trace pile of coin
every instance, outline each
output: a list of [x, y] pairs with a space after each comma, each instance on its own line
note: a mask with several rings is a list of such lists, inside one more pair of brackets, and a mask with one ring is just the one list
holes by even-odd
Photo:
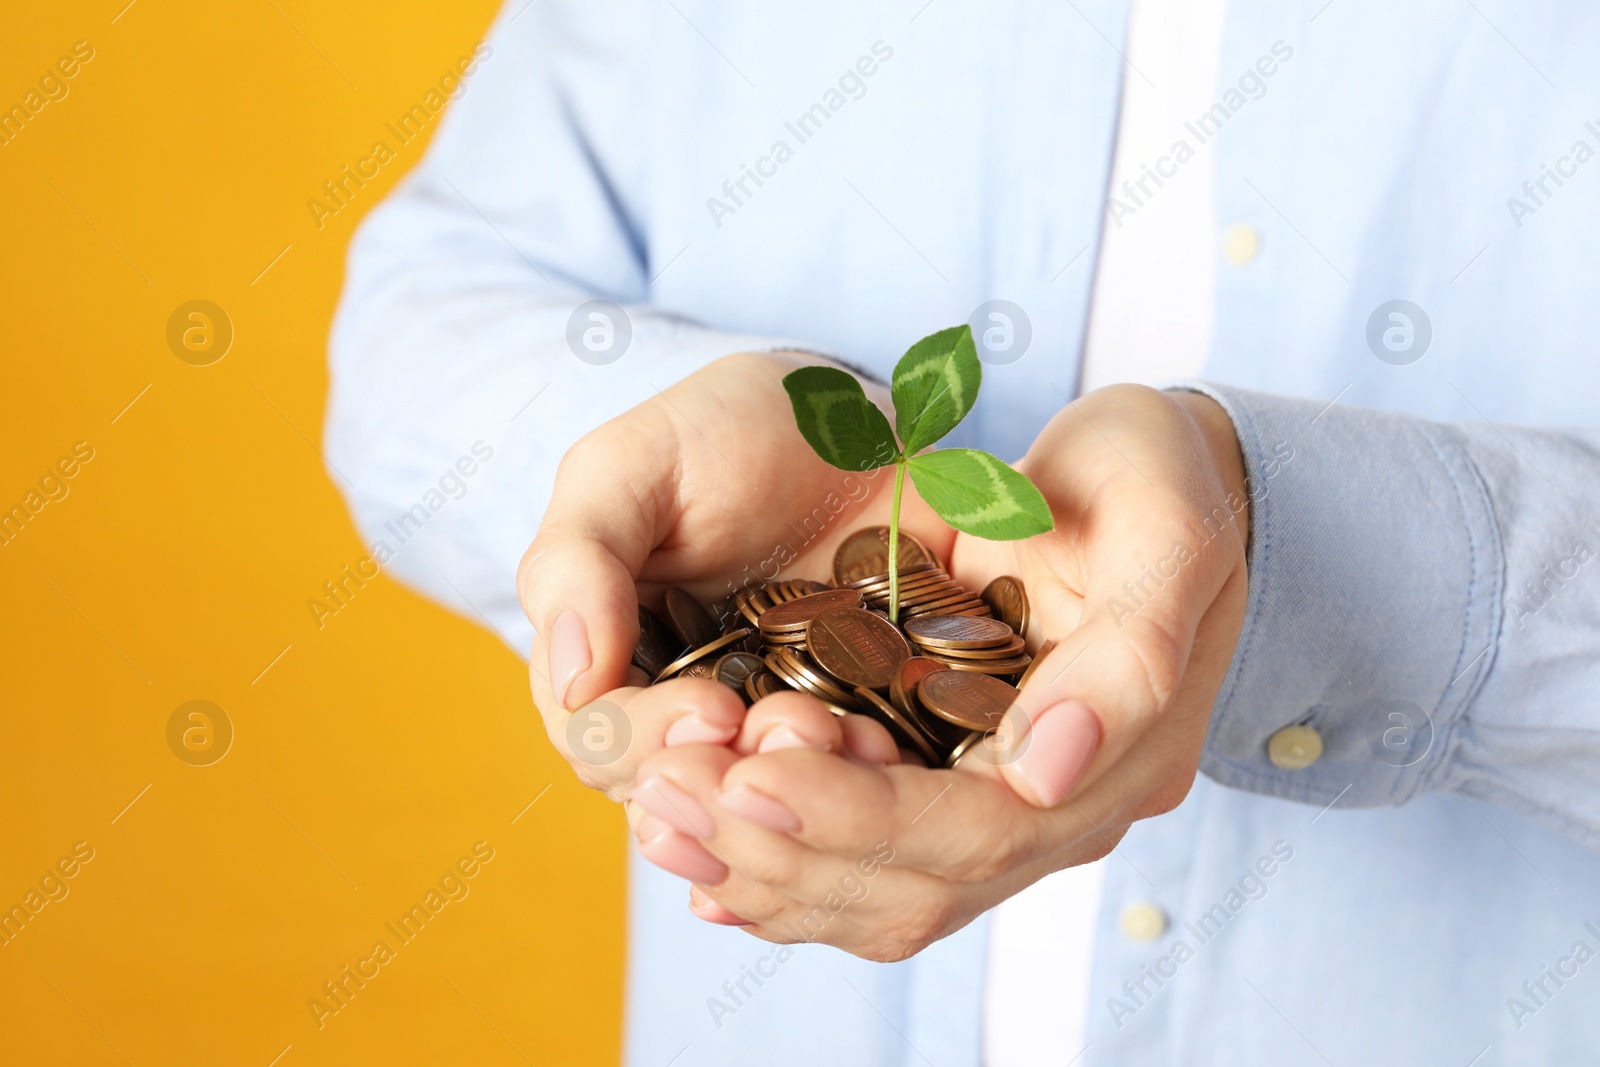
[[666, 589], [661, 613], [640, 605], [640, 636], [632, 662], [655, 683], [678, 677], [709, 678], [734, 688], [750, 703], [788, 688], [815, 696], [837, 714], [865, 713], [885, 725], [902, 749], [931, 766], [954, 766], [972, 747], [999, 727], [1035, 661], [1024, 650], [1030, 608], [1020, 580], [1006, 575], [975, 595], [948, 575], [932, 552], [917, 539], [901, 532], [898, 552], [900, 625], [889, 622], [888, 528], [874, 527], [852, 533], [836, 551], [833, 586], [802, 579], [753, 584], [708, 609], [681, 588]]

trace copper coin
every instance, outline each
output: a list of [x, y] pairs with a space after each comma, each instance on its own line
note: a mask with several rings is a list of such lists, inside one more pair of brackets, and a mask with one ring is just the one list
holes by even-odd
[[[917, 726], [892, 705], [867, 687], [857, 687], [854, 692], [868, 714], [880, 719], [889, 729], [898, 744], [903, 738], [927, 760], [930, 766], [939, 763], [938, 756], [929, 741]], [[908, 747], [902, 743], [899, 747]]]
[[[933, 567], [921, 570], [901, 570], [899, 582], [902, 589], [914, 587], [941, 584], [953, 584], [953, 579], [941, 569]], [[866, 595], [874, 595], [888, 590], [889, 578], [886, 573], [868, 580], [851, 584], [848, 588], [857, 588]]]
[[[780, 680], [787, 685], [793, 691], [801, 692], [824, 704], [832, 714], [843, 717], [856, 707], [853, 697], [843, 702], [824, 691], [814, 688], [796, 677], [784, 676], [779, 676]], [[849, 707], [842, 706], [843, 703], [848, 703]]]
[[920, 656], [912, 656], [901, 665], [890, 685], [890, 699], [899, 710], [908, 715], [916, 715], [915, 695], [918, 683], [926, 676], [949, 668], [940, 662]]
[[836, 608], [857, 608], [862, 602], [861, 594], [854, 590], [834, 589], [801, 597], [773, 607], [762, 614], [760, 626], [764, 634], [779, 634], [805, 629], [818, 614]]
[[754, 625], [751, 621], [745, 618], [739, 606], [738, 598], [729, 598], [727, 602], [727, 610], [719, 616], [721, 623], [721, 631], [724, 635], [738, 629]]
[[808, 588], [803, 584], [792, 581], [782, 581], [767, 587], [766, 592], [774, 605], [796, 599], [812, 593], [824, 591], [829, 587]]
[[958, 649], [950, 648], [928, 649], [929, 653], [942, 660], [993, 660], [1013, 658], [1025, 652], [1025, 640], [1018, 634], [1007, 644], [978, 649]]
[[[888, 558], [889, 529], [885, 525], [859, 530], [847, 537], [836, 552], [833, 565], [834, 577], [837, 584], [842, 586], [887, 570]], [[899, 535], [897, 563], [900, 568], [925, 562], [934, 562], [935, 558], [926, 546], [903, 529]]]
[[952, 670], [999, 676], [1008, 676], [1020, 674], [1031, 664], [1032, 658], [1025, 654], [1001, 660], [961, 659], [949, 658], [942, 661]]
[[764, 669], [762, 657], [741, 651], [725, 654], [715, 661], [712, 675], [718, 681], [736, 690], [742, 690], [745, 682], [752, 674]]
[[785, 648], [767, 656], [765, 662], [768, 668], [793, 687], [832, 705], [853, 705], [853, 699], [830, 680], [824, 677], [805, 660], [804, 655]]
[[[898, 573], [902, 582], [913, 579], [922, 580], [947, 580], [949, 576], [936, 564], [930, 562], [900, 567]], [[858, 589], [864, 592], [886, 590], [889, 583], [889, 576], [886, 570], [881, 573], [849, 583], [842, 587]]]
[[1015, 684], [1019, 690], [1023, 688], [1050, 651], [1055, 647], [1056, 641], [1045, 641], [1034, 655], [1032, 661], [1019, 679]]
[[917, 695], [922, 706], [946, 721], [971, 730], [988, 730], [997, 728], [1019, 694], [1013, 686], [986, 675], [952, 670], [927, 675], [917, 686]]
[[[947, 577], [937, 565], [932, 563], [924, 563], [907, 567], [902, 566], [899, 571], [901, 581], [914, 577], [940, 576]], [[865, 590], [887, 589], [889, 575], [885, 572], [850, 583], [842, 587]]]
[[735, 596], [733, 604], [738, 615], [752, 627], [758, 627], [761, 611], [754, 606], [751, 595], [749, 591], [743, 591]]
[[[939, 601], [921, 601], [903, 597], [898, 601], [902, 620], [918, 614], [948, 614], [951, 606], [966, 606], [968, 602], [964, 593], [952, 598], [943, 595]], [[885, 596], [869, 600], [870, 605], [886, 612], [890, 605], [890, 598]]]
[[749, 629], [740, 629], [720, 637], [706, 645], [686, 653], [663, 669], [653, 680], [652, 685], [673, 677], [690, 665], [700, 660], [718, 655], [736, 646], [753, 632]]
[[653, 678], [684, 651], [685, 647], [676, 634], [660, 616], [647, 607], [640, 605], [638, 609], [640, 635], [632, 655], [632, 663]]
[[779, 692], [785, 691], [789, 689], [776, 674], [764, 669], [749, 676], [744, 683], [744, 691], [751, 704]]
[[886, 689], [902, 663], [912, 656], [911, 648], [896, 626], [872, 613], [853, 608], [829, 610], [816, 616], [807, 632], [807, 648], [819, 666], [829, 674], [850, 686], [863, 686], [870, 689]]
[[960, 616], [926, 616], [908, 620], [905, 624], [906, 634], [920, 646], [936, 649], [946, 648], [969, 649], [992, 647], [1010, 642], [1015, 635], [1010, 627], [1000, 620]]
[[1014, 577], [1004, 574], [988, 584], [980, 595], [982, 600], [993, 610], [994, 616], [1009, 625], [1017, 634], [1025, 636], [1030, 619], [1030, 605], [1021, 581]]
[[710, 679], [714, 677], [714, 660], [707, 658], [696, 661], [681, 669], [673, 677], [681, 679], [685, 678]]
[[[902, 591], [899, 597], [899, 604], [902, 609], [955, 602], [969, 598], [970, 594], [958, 587], [945, 586], [922, 590]], [[887, 605], [889, 597], [886, 595], [880, 598], [871, 598], [872, 602]]]
[[796, 599], [800, 597], [826, 591], [831, 587], [822, 583], [806, 579], [791, 579], [779, 583], [771, 588], [776, 600], [780, 599], [784, 601]]
[[954, 616], [961, 615], [980, 615], [987, 616], [992, 614], [988, 606], [969, 594], [965, 594], [960, 599], [940, 603], [915, 605], [904, 612], [907, 618], [928, 615]]
[[952, 723], [924, 709], [918, 704], [918, 713], [914, 718], [941, 756], [947, 753], [961, 742], [971, 731], [966, 727]]
[[800, 688], [800, 684], [795, 681], [791, 673], [791, 668], [787, 666], [781, 658], [779, 649], [768, 653], [763, 657], [766, 668], [790, 688]]
[[920, 582], [902, 582], [899, 588], [903, 599], [907, 599], [914, 595], [922, 599], [932, 599], [958, 592], [966, 592], [963, 586], [946, 576], [941, 575], [933, 579]]
[[990, 734], [985, 731], [973, 731], [957, 744], [944, 762], [944, 766], [948, 769], [954, 769], [963, 757], [976, 745], [982, 742]]
[[930, 616], [959, 617], [990, 617], [990, 612], [986, 605], [976, 609], [965, 606], [957, 605], [928, 610], [922, 609], [911, 609], [901, 613], [901, 624], [915, 618]]
[[[867, 601], [868, 605], [886, 613], [890, 606], [890, 597], [886, 595], [880, 598], [872, 598]], [[917, 606], [918, 602], [902, 595], [898, 602], [898, 606], [903, 616], [907, 614]]]
[[962, 606], [973, 600], [970, 593], [959, 587], [953, 591], [945, 591], [936, 596], [915, 598], [912, 602], [902, 597], [899, 604], [903, 608], [915, 611], [919, 614], [940, 614], [939, 609]]
[[779, 658], [797, 684], [827, 702], [851, 708], [855, 702], [850, 694], [807, 656], [805, 652], [787, 648], [780, 650]]
[[669, 586], [664, 592], [664, 602], [668, 620], [687, 648], [699, 648], [720, 637], [720, 629], [710, 614], [691, 594], [679, 587]]

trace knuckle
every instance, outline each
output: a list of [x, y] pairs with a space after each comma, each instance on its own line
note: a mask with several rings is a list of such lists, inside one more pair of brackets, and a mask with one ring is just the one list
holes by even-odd
[[759, 848], [750, 850], [749, 855], [738, 856], [736, 870], [756, 885], [780, 887], [793, 886], [799, 881], [803, 864], [791, 848]]
[[782, 939], [784, 943], [793, 943], [796, 939], [788, 931], [795, 929], [793, 921], [798, 907], [791, 901], [776, 894], [746, 885], [735, 873], [717, 891], [716, 902], [746, 921], [757, 924], [775, 940]]
[[1164, 392], [1144, 385], [1133, 383], [1118, 383], [1106, 387], [1098, 392], [1107, 403], [1115, 406], [1143, 410], [1154, 408], [1168, 410], [1175, 406], [1175, 402]]
[[755, 937], [761, 941], [775, 945], [792, 945], [802, 943], [802, 939], [796, 937], [790, 934], [766, 925], [753, 916], [740, 916], [755, 925], [742, 928], [748, 935]]
[[1121, 836], [1119, 833], [1116, 837], [1108, 837], [1100, 835], [1096, 835], [1086, 843], [1085, 847], [1076, 853], [1066, 867], [1074, 867], [1096, 862], [1109, 856], [1114, 850]]
[[966, 856], [962, 857], [947, 875], [953, 881], [976, 883], [991, 881], [1008, 874], [1017, 867], [1024, 857], [1025, 850], [1021, 842], [1007, 830], [985, 838], [975, 845]]
[[1155, 789], [1135, 808], [1134, 817], [1139, 820], [1169, 813], [1181, 805], [1192, 787], [1193, 779], [1191, 777], [1165, 781]]
[[544, 545], [537, 536], [529, 545], [519, 561], [516, 573], [516, 586], [519, 598], [525, 610], [530, 608], [534, 599], [534, 592], [538, 587], [535, 579], [539, 562], [543, 554]]
[[915, 955], [950, 932], [958, 920], [958, 910], [954, 900], [948, 893], [940, 892], [932, 899], [915, 908], [902, 909], [882, 931], [870, 948], [879, 955], [868, 957], [880, 962], [898, 962]]
[[1136, 661], [1138, 674], [1142, 681], [1152, 710], [1168, 707], [1183, 678], [1187, 642], [1168, 621], [1156, 618], [1136, 617], [1128, 621], [1134, 628], [1127, 646]]
[[605, 449], [605, 441], [612, 432], [612, 425], [608, 422], [585, 433], [569, 446], [558, 462], [556, 472], [556, 484], [561, 485], [581, 476], [597, 455]]
[[876, 938], [854, 952], [860, 957], [874, 963], [901, 963], [921, 950], [907, 943], [885, 938]]
[[1091, 834], [1084, 842], [1084, 847], [1071, 865], [1075, 866], [1097, 861], [1110, 855], [1126, 835], [1128, 828], [1124, 826]]

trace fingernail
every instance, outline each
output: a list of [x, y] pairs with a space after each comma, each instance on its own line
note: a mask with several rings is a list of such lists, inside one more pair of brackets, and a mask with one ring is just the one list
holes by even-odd
[[731, 790], [720, 794], [717, 801], [720, 807], [739, 817], [775, 832], [792, 833], [801, 830], [801, 822], [795, 814], [780, 802], [747, 786], [740, 785]]
[[1070, 700], [1053, 705], [1034, 717], [1027, 738], [1027, 748], [1017, 760], [1018, 771], [1044, 805], [1053, 806], [1063, 799], [1088, 765], [1098, 747], [1101, 735], [1101, 723], [1091, 708], [1081, 701]]
[[765, 753], [789, 749], [809, 749], [828, 752], [832, 747], [827, 743], [810, 741], [787, 725], [779, 725], [765, 734], [758, 746], [758, 753]]
[[636, 820], [633, 830], [636, 841], [640, 843], [658, 836], [672, 829], [665, 822], [650, 814], [641, 810], [637, 812]]
[[721, 925], [734, 926], [751, 926], [755, 923], [744, 920], [712, 899], [696, 886], [690, 886], [690, 909], [693, 914], [705, 921]]
[[709, 839], [715, 829], [712, 819], [698, 801], [664, 777], [653, 777], [639, 784], [630, 794], [630, 798], [646, 810], [682, 832]]
[[641, 855], [656, 866], [690, 881], [713, 885], [719, 884], [727, 878], [728, 870], [696, 841], [687, 835], [676, 830], [669, 829], [657, 836], [640, 842], [639, 849]]
[[571, 683], [591, 666], [592, 656], [583, 619], [575, 610], [569, 609], [559, 614], [551, 628], [549, 646], [549, 661], [551, 682], [556, 700], [564, 708], [571, 710], [566, 698]]
[[739, 728], [737, 724], [729, 726], [721, 726], [706, 721], [694, 715], [689, 715], [674, 722], [664, 735], [664, 744], [669, 747], [691, 744], [709, 744], [718, 745], [725, 744], [736, 736]]

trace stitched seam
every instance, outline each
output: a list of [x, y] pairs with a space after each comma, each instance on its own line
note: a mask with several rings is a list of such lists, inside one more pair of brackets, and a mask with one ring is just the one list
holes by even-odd
[[[1466, 488], [1454, 470], [1446, 465], [1457, 493], [1471, 546], [1472, 573], [1468, 588], [1468, 600], [1463, 620], [1462, 647], [1451, 673], [1453, 681], [1465, 668], [1463, 661], [1477, 642], [1470, 639], [1480, 601], [1479, 587], [1487, 581], [1492, 595], [1480, 610], [1491, 613], [1480, 626], [1489, 638], [1489, 646], [1461, 693], [1453, 702], [1454, 713], [1438, 739], [1438, 755], [1430, 761], [1428, 772], [1419, 783], [1443, 792], [1447, 787], [1451, 770], [1449, 756], [1467, 709], [1478, 694], [1492, 666], [1503, 624], [1503, 613], [1496, 611], [1503, 585], [1504, 558], [1500, 532], [1486, 485], [1478, 468], [1460, 442], [1452, 441], [1453, 449], [1473, 483], [1472, 502], [1479, 506], [1489, 534], [1486, 550], [1491, 568], [1486, 572], [1481, 565], [1475, 518], [1469, 505]], [[1442, 717], [1451, 686], [1448, 682], [1440, 695], [1437, 707]], [[1437, 442], [1430, 442], [1443, 462], [1443, 455]], [[1448, 436], [1448, 430], [1440, 427], [1440, 437]]]
[[[1432, 433], [1424, 426], [1418, 433], [1432, 452], [1440, 468], [1450, 479], [1467, 536], [1469, 556], [1469, 577], [1466, 606], [1463, 612], [1458, 653], [1450, 670], [1450, 679], [1456, 677], [1465, 660], [1478, 576], [1478, 548], [1469, 507], [1459, 480]], [[1437, 778], [1450, 740], [1454, 733], [1455, 719], [1451, 720], [1439, 727], [1434, 750], [1429, 755], [1423, 772], [1415, 777], [1413, 786], [1405, 794], [1406, 799], [1413, 798]], [[1445, 708], [1450, 687], [1448, 683], [1436, 695], [1432, 713], [1443, 720], [1448, 717]]]
[[[1247, 595], [1246, 616], [1236, 647], [1234, 659], [1213, 706], [1204, 749], [1216, 760], [1230, 767], [1236, 766], [1234, 759], [1211, 749], [1211, 743], [1220, 717], [1226, 713], [1242, 684], [1241, 680], [1251, 656], [1264, 605], [1272, 537], [1272, 508], [1252, 504], [1250, 535], [1252, 552], [1259, 549], [1259, 559], [1253, 568], [1247, 555]], [[1247, 461], [1262, 455], [1262, 439], [1252, 414], [1241, 405], [1235, 404], [1218, 390], [1207, 388], [1204, 392], [1222, 405], [1235, 424], [1236, 432], [1249, 436], [1250, 447], [1245, 449]], [[1247, 462], [1247, 476], [1255, 464]]]

